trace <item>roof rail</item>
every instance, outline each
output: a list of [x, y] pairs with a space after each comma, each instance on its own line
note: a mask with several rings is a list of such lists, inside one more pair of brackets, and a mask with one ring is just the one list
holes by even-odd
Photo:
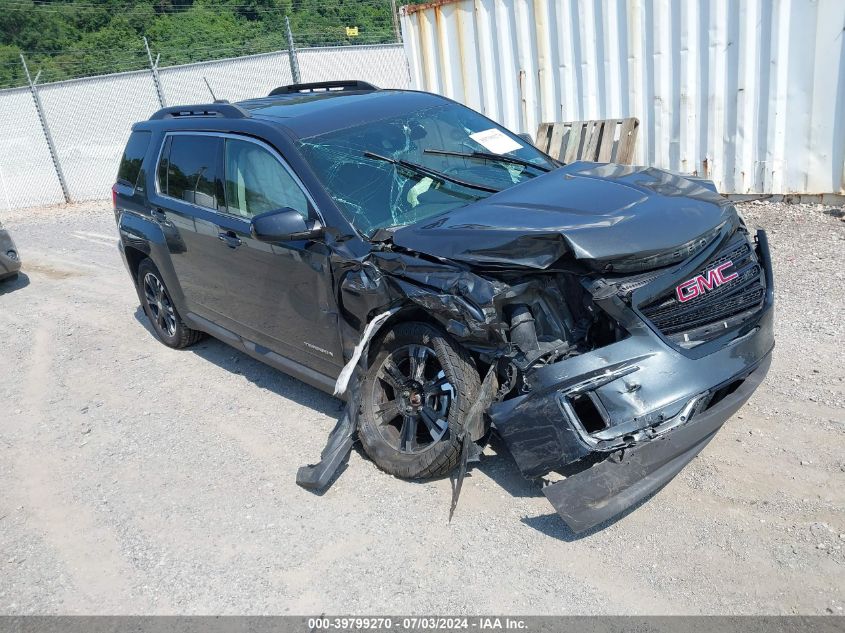
[[166, 107], [159, 110], [150, 117], [150, 120], [175, 119], [197, 117], [242, 118], [248, 118], [251, 116], [248, 111], [234, 104], [220, 102], [216, 102], [218, 103], [195, 105]]
[[341, 80], [337, 81], [331, 81], [295, 84], [277, 87], [270, 92], [269, 96], [274, 96], [288, 94], [335, 91], [372, 91], [379, 90], [379, 88], [367, 82], [359, 80]]

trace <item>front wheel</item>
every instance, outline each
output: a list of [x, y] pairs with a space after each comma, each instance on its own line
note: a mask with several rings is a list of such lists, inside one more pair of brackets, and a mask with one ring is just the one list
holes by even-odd
[[461, 451], [460, 435], [467, 422], [466, 416], [480, 388], [479, 376], [468, 353], [436, 328], [422, 323], [405, 323], [397, 326], [386, 334], [371, 363], [363, 385], [359, 435], [366, 452], [380, 468], [391, 474], [405, 478], [425, 478], [447, 475], [458, 463]]
[[159, 271], [150, 259], [144, 259], [139, 266], [137, 280], [143, 309], [150, 322], [157, 337], [167, 346], [178, 349], [192, 345], [202, 337], [202, 333], [187, 327], [179, 315]]

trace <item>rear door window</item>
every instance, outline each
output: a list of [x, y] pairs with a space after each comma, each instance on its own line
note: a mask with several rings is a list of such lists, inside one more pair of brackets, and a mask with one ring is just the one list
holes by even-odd
[[159, 187], [162, 193], [174, 198], [199, 206], [215, 210], [221, 206], [221, 186], [218, 167], [221, 138], [208, 135], [180, 135], [173, 135], [168, 139], [169, 145], [162, 154], [162, 162], [159, 166]]
[[150, 143], [151, 135], [150, 131], [137, 131], [131, 133], [125, 149], [121, 159], [117, 176], [117, 182], [128, 186], [135, 187], [138, 183], [143, 161]]

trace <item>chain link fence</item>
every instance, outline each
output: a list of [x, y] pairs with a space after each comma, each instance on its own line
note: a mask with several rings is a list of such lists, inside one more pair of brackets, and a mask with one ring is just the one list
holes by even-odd
[[47, 142], [29, 89], [18, 89], [0, 92], [0, 190], [0, 204], [7, 208], [21, 207], [62, 202], [64, 197], [51, 157]]
[[212, 61], [162, 67], [151, 50], [149, 69], [41, 84], [38, 76], [31, 76], [31, 86], [0, 90], [0, 208], [14, 208], [107, 198], [132, 123], [146, 119], [160, 106], [210, 102], [215, 98], [235, 101], [268, 94], [274, 87], [292, 83], [296, 66], [302, 83], [342, 79], [361, 79], [386, 88], [408, 88], [410, 84], [407, 60], [401, 44], [372, 44], [294, 49], [294, 57], [285, 50]]

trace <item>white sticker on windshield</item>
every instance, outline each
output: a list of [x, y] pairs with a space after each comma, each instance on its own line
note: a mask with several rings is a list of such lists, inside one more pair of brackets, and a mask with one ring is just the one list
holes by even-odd
[[470, 138], [477, 142], [490, 152], [497, 154], [505, 154], [523, 148], [523, 146], [497, 129], [494, 128], [471, 134]]

